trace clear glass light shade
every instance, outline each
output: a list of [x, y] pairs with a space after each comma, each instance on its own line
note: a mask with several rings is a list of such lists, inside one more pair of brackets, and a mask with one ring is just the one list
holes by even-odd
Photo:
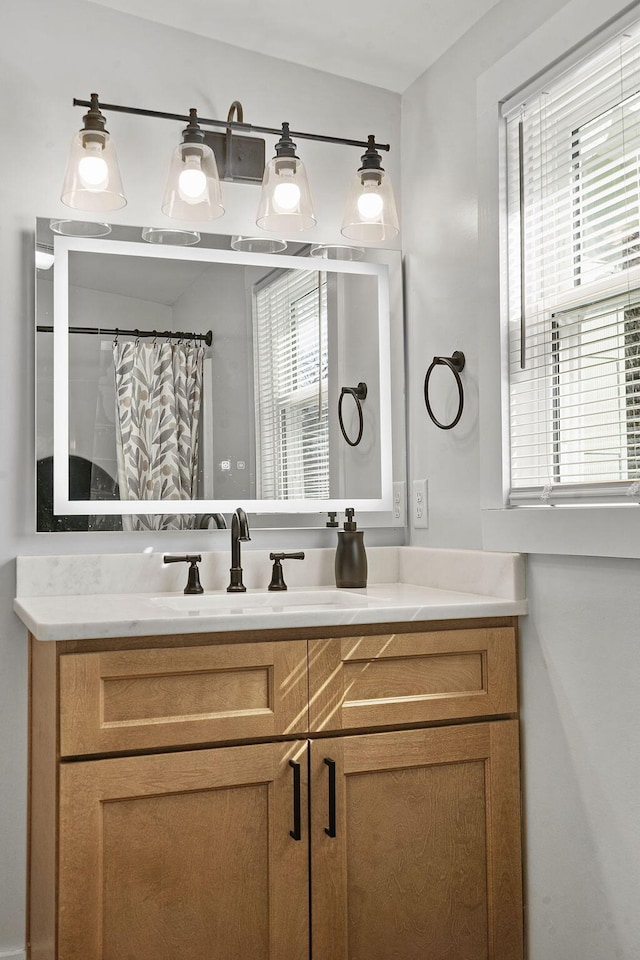
[[73, 136], [61, 197], [62, 202], [71, 208], [97, 212], [116, 210], [126, 206], [126, 201], [114, 146], [109, 134], [105, 131], [91, 131], [89, 135], [84, 129]]
[[296, 157], [275, 157], [268, 162], [265, 169], [256, 223], [262, 229], [286, 235], [312, 228], [316, 223], [308, 180], [304, 164]]
[[110, 234], [112, 229], [110, 224], [102, 222], [82, 221], [67, 219], [59, 219], [57, 220], [50, 220], [50, 228], [52, 232], [62, 236], [96, 238], [106, 236]]
[[200, 242], [201, 237], [199, 232], [195, 231], [166, 227], [144, 227], [141, 233], [142, 239], [146, 242], [160, 244], [179, 245], [181, 246], [194, 245]]
[[349, 188], [341, 232], [343, 236], [361, 243], [370, 243], [388, 241], [396, 237], [399, 232], [399, 223], [393, 191], [388, 175], [382, 170], [374, 171], [358, 171]]
[[222, 200], [220, 181], [216, 162], [212, 149], [203, 143], [181, 143], [173, 153], [168, 175], [161, 209], [164, 214], [173, 219], [192, 221], [209, 221], [221, 217], [225, 212]]
[[252, 237], [235, 235], [231, 237], [230, 248], [236, 251], [256, 253], [267, 253], [269, 254], [283, 252], [287, 247], [287, 242], [283, 239], [263, 237]]
[[342, 245], [338, 244], [317, 244], [310, 247], [309, 256], [342, 261], [358, 261], [363, 258], [365, 252], [363, 247]]

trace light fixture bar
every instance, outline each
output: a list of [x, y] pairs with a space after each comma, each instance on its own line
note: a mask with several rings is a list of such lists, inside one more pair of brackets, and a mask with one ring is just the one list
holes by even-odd
[[[301, 139], [366, 148], [387, 151], [391, 150], [389, 144], [372, 143], [367, 140], [356, 140], [295, 131], [290, 131], [290, 136]], [[99, 110], [124, 113], [132, 115], [171, 120], [189, 123], [189, 115], [184, 115], [99, 102]], [[243, 122], [203, 118], [198, 115], [198, 123], [202, 125], [220, 127], [265, 134], [271, 134], [280, 137], [282, 129], [260, 126]], [[73, 106], [92, 107], [91, 101], [73, 98]]]

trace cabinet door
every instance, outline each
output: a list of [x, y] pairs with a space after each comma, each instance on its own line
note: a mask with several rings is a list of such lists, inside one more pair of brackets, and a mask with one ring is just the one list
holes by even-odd
[[[60, 816], [58, 960], [212, 960], [305, 960], [308, 956], [308, 835], [305, 818], [297, 814], [307, 809], [306, 742], [267, 744], [66, 764], [60, 771]], [[299, 775], [299, 796], [294, 795], [295, 777]]]
[[[312, 743], [310, 768], [312, 891], [312, 956], [328, 960], [521, 960], [523, 953], [517, 720], [327, 739]], [[330, 779], [335, 773], [335, 815]]]

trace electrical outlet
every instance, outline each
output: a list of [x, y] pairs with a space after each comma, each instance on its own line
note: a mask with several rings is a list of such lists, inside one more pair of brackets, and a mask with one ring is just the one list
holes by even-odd
[[406, 489], [404, 481], [393, 482], [393, 516], [395, 525], [406, 526]]
[[412, 518], [414, 528], [428, 528], [428, 484], [426, 479], [413, 480], [412, 495]]

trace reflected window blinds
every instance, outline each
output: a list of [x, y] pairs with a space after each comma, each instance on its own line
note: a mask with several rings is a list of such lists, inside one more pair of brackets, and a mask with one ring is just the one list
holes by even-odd
[[508, 280], [511, 504], [640, 500], [640, 386], [640, 24], [548, 84], [536, 95], [506, 112]]
[[258, 497], [264, 499], [322, 499], [329, 497], [329, 439], [327, 389], [328, 366], [327, 323], [327, 273], [295, 270], [276, 273], [254, 287], [254, 378], [256, 401], [257, 463]]

